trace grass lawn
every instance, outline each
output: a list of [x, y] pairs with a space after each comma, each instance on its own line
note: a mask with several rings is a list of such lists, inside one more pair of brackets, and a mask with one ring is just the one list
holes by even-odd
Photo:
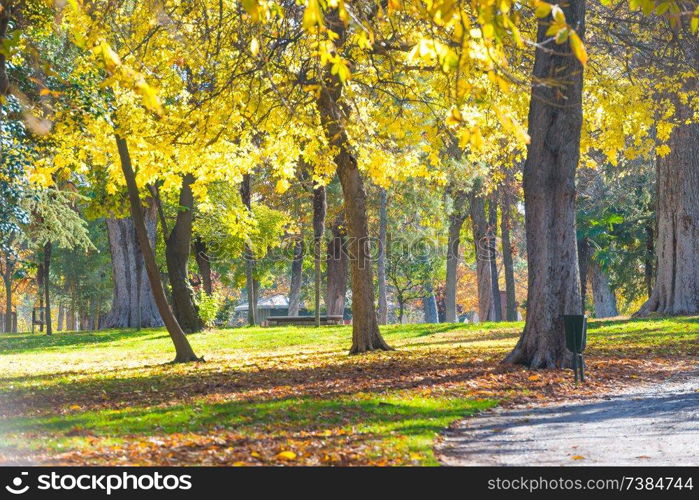
[[435, 436], [453, 421], [492, 406], [528, 402], [534, 404], [601, 393], [626, 384], [666, 377], [673, 373], [695, 368], [699, 354], [699, 318], [596, 321], [590, 323], [587, 357], [589, 383], [576, 389], [570, 371], [531, 371], [498, 363], [516, 341], [522, 323], [468, 325], [399, 325], [382, 328], [386, 339], [397, 351], [348, 357], [351, 327], [295, 328], [251, 328], [215, 330], [189, 336], [195, 350], [207, 362], [174, 366], [167, 363], [174, 355], [167, 334], [162, 330], [59, 333], [51, 337], [36, 335], [0, 335], [0, 463], [93, 464], [349, 465], [436, 464], [432, 449]]

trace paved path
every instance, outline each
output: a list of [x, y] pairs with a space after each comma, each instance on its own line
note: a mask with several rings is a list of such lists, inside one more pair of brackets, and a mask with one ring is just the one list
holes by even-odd
[[444, 438], [438, 443], [436, 451], [442, 463], [449, 465], [493, 465], [497, 466], [546, 465], [699, 465], [699, 372], [657, 384], [634, 388], [600, 399], [553, 405], [542, 407], [520, 407], [508, 410], [496, 409], [462, 421], [446, 432]]

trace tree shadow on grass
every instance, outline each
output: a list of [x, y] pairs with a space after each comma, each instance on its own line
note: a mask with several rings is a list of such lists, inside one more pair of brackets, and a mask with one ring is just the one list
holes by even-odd
[[359, 400], [302, 397], [277, 399], [262, 401], [237, 401], [214, 404], [182, 404], [164, 407], [128, 408], [119, 410], [93, 411], [55, 417], [24, 418], [5, 421], [2, 425], [2, 431], [10, 433], [16, 432], [48, 434], [55, 438], [79, 435], [84, 431], [89, 435], [115, 438], [138, 435], [169, 434], [208, 431], [213, 428], [232, 430], [243, 434], [267, 430], [271, 432], [292, 432], [305, 431], [316, 432], [359, 425], [370, 431], [374, 426], [378, 430], [397, 432], [402, 435], [422, 434], [426, 432], [437, 432], [443, 428], [445, 419], [452, 421], [469, 414], [492, 406], [494, 401], [478, 400], [439, 403], [432, 401], [417, 400], [413, 403], [406, 401], [385, 401], [378, 397]]
[[145, 337], [149, 337], [154, 340], [168, 337], [168, 334], [160, 329], [145, 329], [141, 330], [129, 329], [121, 329], [117, 330], [108, 330], [77, 332], [57, 332], [50, 336], [43, 334], [36, 334], [0, 335], [0, 353], [7, 354], [17, 354], [35, 351], [43, 351], [59, 350], [66, 347], [81, 347], [121, 341], [127, 339], [136, 341]]

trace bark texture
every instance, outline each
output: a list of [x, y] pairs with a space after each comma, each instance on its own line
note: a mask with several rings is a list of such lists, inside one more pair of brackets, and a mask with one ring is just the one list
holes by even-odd
[[179, 201], [179, 208], [174, 225], [166, 241], [165, 253], [168, 272], [168, 277], [172, 292], [173, 310], [180, 326], [187, 333], [199, 332], [205, 327], [199, 316], [189, 278], [189, 271], [188, 266], [191, 246], [194, 200], [191, 187], [195, 179], [192, 174], [185, 174], [182, 179]]
[[[358, 168], [356, 160], [350, 149], [349, 139], [343, 125], [346, 117], [340, 103], [342, 96], [342, 85], [337, 75], [332, 74], [329, 67], [325, 67], [324, 83], [316, 102], [326, 137], [330, 146], [337, 148], [337, 153], [334, 159], [343, 192], [345, 215], [348, 227], [349, 242], [348, 247], [351, 263], [353, 331], [353, 339], [350, 354], [357, 354], [375, 350], [390, 350], [379, 331], [375, 306], [372, 264], [370, 256], [368, 222], [366, 206], [366, 195], [361, 174]], [[346, 38], [344, 23], [339, 18], [337, 9], [331, 8], [326, 15], [326, 24], [339, 36], [334, 42], [339, 51]]]
[[501, 296], [499, 286], [499, 277], [497, 265], [496, 235], [497, 223], [497, 204], [495, 195], [492, 195], [489, 201], [488, 235], [487, 238], [490, 270], [493, 307], [492, 321], [498, 322], [502, 321], [502, 311]]
[[43, 250], [43, 267], [44, 277], [43, 282], [44, 286], [45, 316], [46, 334], [51, 336], [53, 332], [52, 323], [51, 298], [50, 293], [50, 269], [52, 253], [52, 243], [49, 241], [45, 243]]
[[[147, 328], [164, 326], [154, 299], [146, 271], [142, 252], [138, 243], [133, 221], [130, 217], [121, 219], [107, 219], [106, 223], [111, 255], [113, 284], [113, 296], [111, 308], [104, 318], [101, 328]], [[144, 220], [150, 245], [155, 245], [157, 225], [156, 206], [150, 202], [144, 212]], [[75, 319], [68, 317], [67, 329], [73, 329]]]
[[344, 214], [340, 213], [336, 219], [331, 229], [331, 237], [328, 242], [327, 249], [326, 271], [327, 273], [327, 285], [325, 302], [328, 315], [340, 315], [344, 314], [346, 291], [347, 287], [348, 259], [346, 244], [344, 221]]
[[[11, 2], [8, 0], [2, 0], [0, 3], [0, 42], [6, 39], [9, 22], [12, 11], [11, 6]], [[6, 58], [5, 51], [0, 51], [0, 96], [4, 96], [9, 94], [10, 87], [9, 84], [9, 80], [6, 69]]]
[[[255, 276], [255, 259], [250, 245], [247, 241], [245, 245], [244, 257], [246, 265], [246, 287], [248, 302], [248, 322], [249, 326], [254, 326], [257, 322], [257, 295]], [[250, 212], [251, 209], [251, 180], [249, 174], [244, 174], [240, 189], [242, 202]]]
[[[528, 261], [528, 307], [525, 328], [515, 348], [506, 358], [505, 362], [522, 364], [535, 368], [558, 368], [570, 366], [572, 358], [565, 346], [563, 314], [580, 314], [582, 310], [577, 252], [575, 218], [575, 176], [580, 154], [580, 138], [582, 122], [582, 96], [583, 67], [571, 52], [569, 44], [557, 44], [546, 33], [552, 18], [539, 19], [534, 67], [534, 77], [528, 120], [530, 138], [524, 170], [525, 223]], [[559, 4], [568, 22], [583, 39], [585, 30], [585, 0], [569, 0]]]
[[592, 249], [589, 240], [584, 237], [577, 240], [578, 262], [579, 275], [581, 292], [581, 300], [584, 309], [587, 295], [587, 284], [589, 280], [589, 276], [588, 276], [591, 259]]
[[517, 316], [516, 294], [515, 285], [513, 255], [513, 245], [511, 241], [510, 234], [512, 227], [512, 194], [509, 176], [506, 174], [506, 181], [501, 190], [501, 239], [504, 276], [505, 278], [506, 300], [505, 319], [508, 321], [517, 321]]
[[288, 316], [298, 316], [300, 308], [301, 290], [303, 269], [304, 247], [303, 239], [302, 235], [298, 235], [298, 239], [294, 244], [294, 251], [291, 269], [291, 275], [289, 296], [288, 299], [289, 303]]
[[322, 272], [321, 265], [322, 261], [321, 257], [322, 241], [324, 233], [327, 210], [326, 190], [324, 186], [319, 186], [314, 188], [313, 193], [313, 224], [314, 246], [314, 274], [315, 278], [314, 295], [314, 305], [315, 323], [316, 327], [320, 327], [320, 314], [321, 294]]
[[475, 247], [478, 301], [478, 314], [481, 321], [490, 321], [494, 320], [493, 295], [491, 280], [490, 257], [490, 252], [488, 246], [488, 222], [486, 218], [484, 197], [474, 191], [471, 196], [470, 209], [470, 215], [472, 224], [473, 238]]
[[436, 298], [431, 284], [425, 284], [425, 290], [426, 294], [422, 300], [423, 305], [424, 319], [425, 323], [438, 323], [439, 321]]
[[[655, 283], [651, 296], [638, 312], [636, 316], [643, 316], [655, 313], [665, 315], [690, 315], [699, 313], [699, 122], [678, 124], [673, 130], [669, 140], [671, 151], [667, 156], [657, 158], [657, 238], [655, 244], [657, 255], [657, 265]], [[679, 118], [683, 122], [691, 117], [690, 111], [685, 107], [679, 107]]]
[[208, 255], [208, 251], [206, 243], [198, 237], [194, 239], [193, 250], [201, 278], [201, 281], [204, 292], [210, 296], [213, 292], [213, 283], [211, 265], [210, 256]]
[[453, 209], [449, 216], [446, 270], [445, 299], [445, 321], [449, 323], [457, 322], [457, 307], [456, 300], [458, 269], [460, 250], [460, 236], [463, 224], [467, 216], [467, 204], [468, 196], [465, 191], [458, 190], [452, 191]]
[[388, 202], [386, 190], [381, 188], [379, 192], [380, 203], [379, 208], [379, 249], [377, 263], [378, 301], [378, 321], [380, 325], [385, 325], [388, 321], [388, 301], [387, 296], [388, 292], [386, 272], [387, 227], [388, 225]]
[[595, 318], [603, 318], [614, 317], [618, 315], [616, 297], [610, 286], [609, 277], [596, 261], [591, 260], [589, 268], [595, 314]]
[[144, 258], [144, 262], [148, 277], [156, 304], [167, 329], [176, 351], [175, 362], [184, 362], [199, 361], [192, 348], [185, 334], [169, 306], [161, 280], [154, 253], [150, 243], [136, 180], [126, 140], [117, 135], [116, 140], [122, 170], [127, 186], [131, 211], [131, 216], [134, 223], [138, 241]]

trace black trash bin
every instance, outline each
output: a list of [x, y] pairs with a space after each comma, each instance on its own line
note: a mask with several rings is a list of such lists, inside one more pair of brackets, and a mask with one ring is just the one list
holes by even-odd
[[582, 354], [586, 346], [586, 340], [587, 318], [585, 315], [564, 315], [566, 345], [567, 349], [573, 353], [573, 367], [575, 374], [575, 379], [577, 383], [579, 373], [581, 382], [584, 382], [584, 363]]

